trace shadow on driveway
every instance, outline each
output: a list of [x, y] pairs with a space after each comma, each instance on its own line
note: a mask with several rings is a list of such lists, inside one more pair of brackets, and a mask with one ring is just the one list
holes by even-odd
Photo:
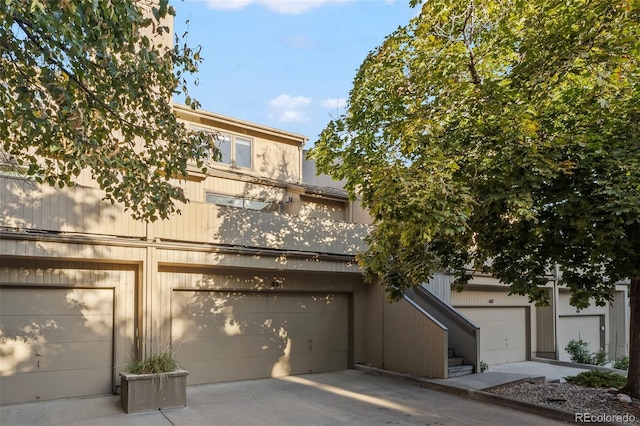
[[443, 392], [427, 389], [409, 381], [352, 370], [345, 370], [337, 372], [322, 373], [276, 378], [193, 386], [187, 387], [187, 408], [127, 415], [120, 406], [119, 396], [106, 396], [6, 405], [0, 407], [0, 423], [5, 426], [86, 425], [184, 426], [191, 425], [466, 425], [516, 424], [520, 426], [564, 424], [549, 419]]

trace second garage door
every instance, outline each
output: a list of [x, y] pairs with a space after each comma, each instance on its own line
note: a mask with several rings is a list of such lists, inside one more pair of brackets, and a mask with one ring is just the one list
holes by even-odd
[[251, 292], [187, 291], [175, 290], [173, 294], [172, 309], [172, 334], [173, 348], [181, 365], [190, 372], [189, 383], [193, 384], [279, 376], [346, 369], [348, 364], [349, 339], [348, 294], [316, 294], [294, 293], [264, 294]]
[[480, 327], [481, 359], [488, 364], [499, 364], [526, 360], [526, 345], [527, 339], [526, 314], [525, 308], [519, 307], [475, 308], [464, 307], [456, 309]]
[[600, 327], [601, 317], [598, 315], [585, 315], [583, 316], [565, 316], [559, 317], [558, 328], [558, 343], [559, 359], [562, 361], [570, 361], [571, 356], [565, 349], [570, 340], [584, 340], [588, 345], [589, 352], [597, 352], [601, 349], [601, 334]]

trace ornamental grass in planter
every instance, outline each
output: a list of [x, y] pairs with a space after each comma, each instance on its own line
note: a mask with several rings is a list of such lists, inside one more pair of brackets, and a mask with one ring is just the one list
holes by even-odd
[[121, 379], [121, 404], [126, 413], [135, 413], [162, 409], [186, 407], [186, 379], [188, 372], [181, 369], [171, 351], [164, 351], [149, 356], [142, 360], [131, 362], [127, 373], [120, 373]]

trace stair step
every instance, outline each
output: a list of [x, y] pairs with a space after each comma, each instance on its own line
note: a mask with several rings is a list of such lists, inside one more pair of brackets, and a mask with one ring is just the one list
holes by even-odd
[[461, 376], [468, 375], [473, 373], [473, 365], [460, 365], [458, 366], [449, 367], [448, 370], [448, 376], [449, 378]]
[[448, 357], [451, 358], [455, 356], [455, 350], [452, 348], [448, 348]]
[[464, 361], [465, 360], [461, 357], [449, 357], [448, 360], [448, 367], [457, 366], [463, 365]]

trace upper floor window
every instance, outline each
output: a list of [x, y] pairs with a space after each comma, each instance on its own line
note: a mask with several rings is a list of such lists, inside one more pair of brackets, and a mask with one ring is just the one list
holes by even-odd
[[221, 157], [219, 162], [225, 164], [243, 168], [252, 168], [252, 140], [248, 138], [230, 134], [222, 133], [219, 134], [217, 144], [221, 152]]
[[29, 176], [28, 173], [29, 168], [24, 165], [20, 165], [13, 156], [9, 155], [6, 151], [0, 150], [0, 176], [19, 177], [27, 179], [34, 180], [35, 176]]
[[206, 202], [218, 205], [242, 208], [252, 210], [264, 211], [271, 212], [278, 211], [278, 203], [267, 201], [244, 198], [245, 197], [237, 197], [208, 193], [206, 195]]
[[219, 132], [215, 130], [192, 125], [193, 130], [197, 131], [214, 133], [215, 137], [215, 145], [219, 148], [221, 156], [217, 163], [225, 164], [237, 167], [250, 169], [253, 165], [252, 161], [253, 141], [249, 138], [232, 134]]

